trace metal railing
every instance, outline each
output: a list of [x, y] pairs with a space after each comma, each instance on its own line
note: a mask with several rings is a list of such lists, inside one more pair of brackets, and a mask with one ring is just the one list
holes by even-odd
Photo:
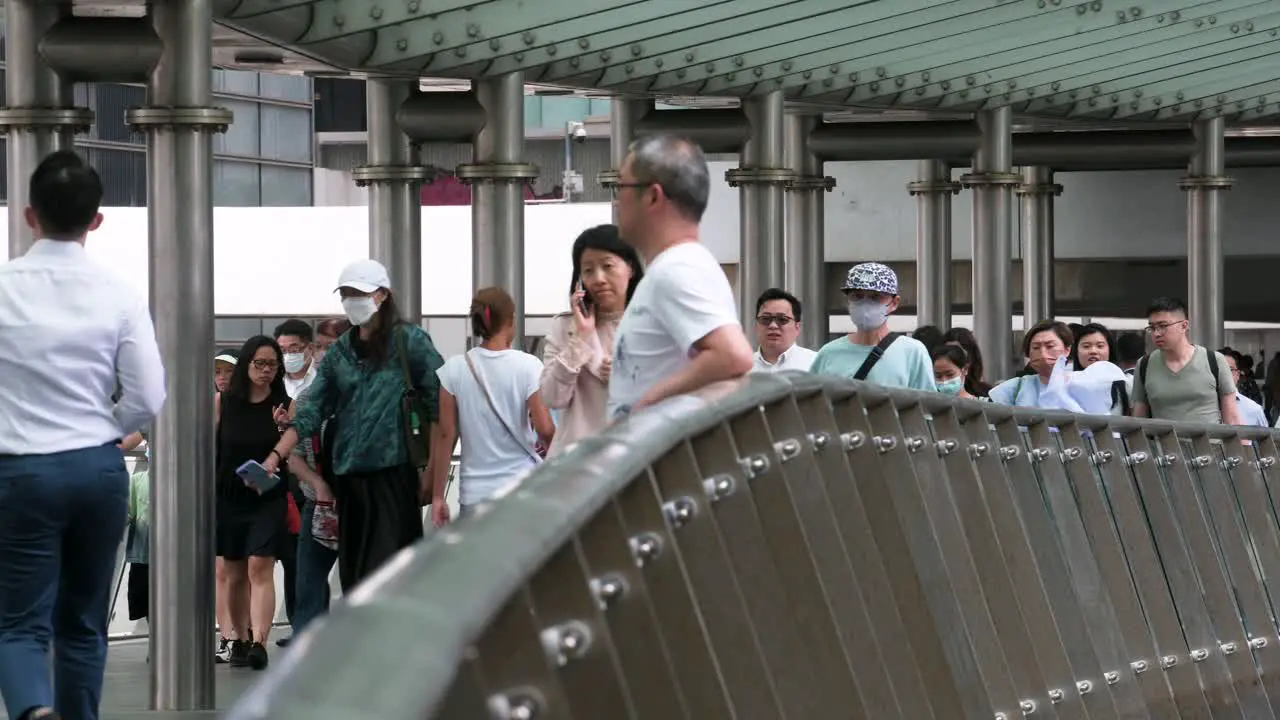
[[1025, 410], [794, 373], [754, 376], [640, 413], [542, 466], [502, 498], [396, 558], [293, 649], [231, 712], [230, 718], [457, 718], [548, 719], [899, 718], [914, 720], [1049, 718], [1272, 718], [1280, 716], [1280, 643], [1276, 623], [1280, 586], [1280, 535], [1276, 512], [1276, 435], [1266, 429], [1184, 424]]

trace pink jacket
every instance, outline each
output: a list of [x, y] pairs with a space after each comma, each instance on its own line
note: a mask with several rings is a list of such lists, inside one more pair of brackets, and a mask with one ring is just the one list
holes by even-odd
[[578, 337], [572, 313], [554, 317], [552, 329], [546, 339], [543, 353], [544, 369], [541, 378], [541, 394], [549, 408], [561, 411], [555, 434], [548, 456], [554, 455], [572, 443], [597, 432], [607, 426], [606, 415], [608, 383], [600, 378], [600, 368], [605, 359], [611, 357], [614, 340], [621, 314], [612, 317], [602, 316], [597, 319], [596, 332], [590, 337]]

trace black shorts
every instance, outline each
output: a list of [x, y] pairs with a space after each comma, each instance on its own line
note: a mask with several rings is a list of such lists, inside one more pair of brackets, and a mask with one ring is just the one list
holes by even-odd
[[225, 560], [237, 561], [253, 557], [276, 558], [283, 536], [287, 534], [287, 501], [282, 497], [247, 505], [234, 504], [222, 501], [217, 505], [216, 555]]
[[130, 621], [136, 621], [149, 617], [149, 564], [129, 563], [127, 593], [128, 613]]

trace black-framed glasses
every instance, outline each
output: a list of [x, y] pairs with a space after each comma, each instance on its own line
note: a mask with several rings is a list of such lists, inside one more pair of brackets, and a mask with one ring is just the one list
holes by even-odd
[[794, 319], [785, 315], [777, 315], [763, 314], [756, 317], [756, 320], [758, 324], [764, 327], [775, 325], [780, 328], [786, 328]]
[[261, 371], [268, 371], [277, 369], [279, 365], [276, 361], [264, 359], [254, 359], [252, 362], [253, 367]]
[[1161, 334], [1178, 325], [1186, 321], [1181, 320], [1177, 321], [1153, 324], [1148, 325], [1144, 330], [1149, 334]]

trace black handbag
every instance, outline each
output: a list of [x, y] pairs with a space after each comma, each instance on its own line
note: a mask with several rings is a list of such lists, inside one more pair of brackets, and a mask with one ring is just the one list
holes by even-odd
[[430, 458], [429, 413], [425, 402], [414, 385], [410, 368], [407, 348], [406, 335], [408, 330], [395, 332], [400, 367], [405, 388], [401, 398], [401, 411], [404, 436], [410, 462], [415, 468], [422, 469], [428, 465]]

